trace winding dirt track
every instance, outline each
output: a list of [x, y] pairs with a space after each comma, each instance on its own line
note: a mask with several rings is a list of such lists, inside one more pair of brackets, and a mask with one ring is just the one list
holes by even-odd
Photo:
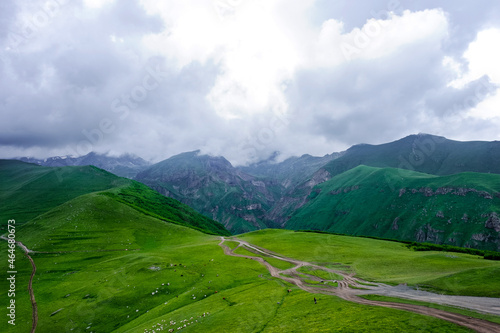
[[[35, 333], [38, 322], [38, 310], [32, 285], [33, 281], [36, 271], [36, 266], [34, 261], [29, 254], [30, 253], [56, 254], [69, 253], [76, 253], [99, 252], [104, 252], [127, 251], [137, 251], [141, 249], [126, 249], [104, 250], [100, 250], [78, 251], [69, 251], [49, 252], [33, 251], [28, 248], [20, 241], [16, 241], [16, 245], [22, 249], [25, 255], [28, 259], [32, 266], [32, 271], [28, 285], [28, 289], [32, 306], [32, 328], [30, 333]], [[0, 240], [1, 239], [8, 241], [8, 239], [4, 236], [0, 236]]]
[[[38, 322], [38, 311], [33, 289], [32, 284], [34, 276], [36, 272], [36, 266], [34, 262], [29, 253], [34, 251], [29, 250], [22, 242], [16, 240], [16, 245], [22, 249], [25, 255], [31, 263], [32, 267], [32, 271], [28, 285], [28, 289], [32, 306], [32, 328], [30, 332], [35, 333]], [[0, 236], [0, 238], [8, 242], [8, 238], [4, 236]]]
[[36, 272], [36, 266], [34, 262], [34, 261], [29, 254], [29, 250], [25, 245], [20, 242], [16, 242], [18, 246], [20, 246], [24, 251], [25, 256], [28, 258], [31, 263], [32, 267], [32, 271], [29, 282], [28, 289], [32, 306], [32, 328], [30, 332], [33, 333], [37, 330], [36, 329], [38, 321], [38, 314], [37, 305], [32, 285], [33, 279]]
[[[231, 256], [248, 258], [259, 261], [267, 268], [272, 276], [293, 284], [305, 291], [312, 293], [317, 293], [331, 295], [335, 295], [345, 300], [361, 304], [375, 306], [379, 306], [403, 310], [434, 317], [460, 325], [481, 333], [491, 333], [500, 332], [500, 325], [487, 321], [441, 310], [415, 305], [399, 303], [375, 301], [365, 299], [357, 296], [363, 292], [358, 289], [352, 289], [351, 286], [356, 288], [368, 288], [365, 281], [353, 277], [353, 274], [346, 274], [346, 272], [331, 269], [295, 259], [285, 257], [262, 248], [249, 244], [248, 242], [237, 239], [231, 239], [240, 243], [234, 250], [223, 244], [226, 238], [222, 237], [219, 245], [224, 250], [224, 254]], [[305, 284], [303, 278], [298, 275], [297, 269], [303, 266], [308, 266], [337, 274], [342, 276], [344, 280], [331, 282], [338, 282], [338, 287], [334, 287], [326, 285], [323, 287], [312, 287]], [[281, 270], [271, 265], [261, 257], [247, 256], [233, 253], [238, 248], [242, 246], [251, 251], [266, 256], [273, 257], [294, 264], [294, 267], [286, 270]], [[322, 281], [317, 277], [309, 275], [307, 279], [318, 281]], [[284, 276], [280, 274], [286, 274], [292, 277]], [[370, 284], [375, 285], [371, 281]]]

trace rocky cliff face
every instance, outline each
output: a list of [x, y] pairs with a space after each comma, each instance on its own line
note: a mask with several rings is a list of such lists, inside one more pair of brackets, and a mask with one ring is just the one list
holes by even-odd
[[178, 155], [157, 164], [137, 175], [136, 179], [151, 187], [164, 195], [171, 197], [191, 206], [203, 214], [224, 224], [224, 226], [234, 233], [240, 233], [268, 227], [269, 223], [266, 217], [266, 213], [276, 200], [280, 189], [276, 182], [258, 178], [233, 167], [229, 161], [222, 157], [216, 157], [201, 155], [197, 151]]
[[[279, 227], [286, 219], [286, 212], [296, 210], [304, 204], [312, 188], [329, 177], [329, 173], [325, 170], [314, 173], [320, 167], [338, 155], [330, 155], [320, 158], [305, 155], [299, 158], [292, 158], [280, 163], [270, 161], [247, 167], [234, 167], [225, 158], [202, 155], [198, 151], [178, 155], [152, 166], [137, 175], [136, 180], [142, 182], [166, 196], [172, 197], [191, 206], [205, 215], [224, 224], [226, 228], [234, 233], [240, 233], [270, 227]], [[297, 186], [301, 188], [297, 193]]]

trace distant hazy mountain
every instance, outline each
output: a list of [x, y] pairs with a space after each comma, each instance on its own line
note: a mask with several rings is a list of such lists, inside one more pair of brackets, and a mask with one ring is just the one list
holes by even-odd
[[286, 189], [288, 189], [307, 180], [311, 175], [326, 164], [342, 155], [342, 153], [334, 153], [321, 157], [316, 157], [306, 154], [299, 157], [291, 157], [279, 163], [277, 163], [272, 159], [250, 165], [250, 166], [239, 167], [237, 168], [251, 175], [272, 179], [277, 181]]
[[121, 177], [132, 178], [139, 172], [147, 168], [151, 164], [139, 157], [133, 155], [127, 154], [117, 157], [113, 157], [92, 152], [84, 156], [78, 157], [62, 156], [64, 157], [51, 157], [43, 160], [39, 159], [24, 157], [18, 159], [21, 161], [40, 165], [53, 167], [70, 166], [85, 166], [92, 165], [115, 174]]
[[280, 163], [266, 161], [246, 167], [234, 167], [225, 158], [202, 155], [197, 151], [178, 155], [156, 164], [137, 175], [136, 179], [165, 195], [176, 199], [196, 209], [207, 216], [224, 224], [226, 228], [234, 233], [240, 233], [270, 227], [278, 226], [268, 215], [276, 203], [284, 194], [309, 176], [316, 170], [334, 158], [334, 155], [328, 155], [322, 158], [318, 158], [307, 155], [297, 158], [292, 158]]

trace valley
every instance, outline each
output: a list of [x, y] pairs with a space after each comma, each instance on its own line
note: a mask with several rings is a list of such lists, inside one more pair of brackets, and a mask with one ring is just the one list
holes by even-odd
[[500, 333], [500, 47], [500, 0], [473, 1], [275, 0], [241, 1], [117, 0], [0, 0], [0, 296], [0, 333], [402, 333]]
[[[225, 159], [192, 152], [176, 156], [142, 171], [136, 177], [145, 183], [117, 176], [94, 166], [47, 167], [16, 161], [0, 161], [0, 177], [3, 220], [16, 218], [16, 326], [5, 332], [87, 332], [228, 331], [232, 332], [337, 331], [351, 332], [382, 331], [496, 332], [500, 326], [500, 261], [484, 259], [496, 257], [499, 243], [497, 215], [499, 211], [500, 175], [494, 173], [462, 172], [442, 175], [384, 166], [358, 165], [336, 175], [329, 166], [352, 153], [346, 152], [318, 158], [306, 155], [276, 163], [265, 163], [244, 168], [234, 167]], [[7, 299], [7, 280], [0, 281], [1, 297]], [[7, 253], [7, 243], [3, 238], [0, 242], [1, 253]], [[461, 247], [432, 247], [421, 242]], [[6, 261], [2, 261], [0, 269], [7, 271]], [[3, 234], [8, 229], [5, 223], [0, 225]]]
[[233, 235], [268, 228], [282, 228], [296, 230], [314, 230], [408, 241], [426, 242], [495, 251], [500, 251], [500, 168], [500, 142], [459, 142], [432, 135], [420, 134], [382, 145], [356, 145], [344, 152], [318, 157], [307, 155], [287, 159], [281, 162], [276, 161], [277, 156], [250, 166], [234, 167], [226, 158], [204, 155], [197, 151], [177, 155], [154, 165], [138, 174], [136, 179], [162, 194], [176, 199], [194, 208], [204, 215], [222, 223]]

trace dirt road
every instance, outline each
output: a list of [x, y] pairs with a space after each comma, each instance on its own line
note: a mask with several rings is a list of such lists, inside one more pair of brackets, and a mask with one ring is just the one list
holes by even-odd
[[[28, 248], [20, 241], [16, 241], [16, 245], [22, 249], [25, 255], [28, 259], [32, 266], [32, 271], [28, 285], [28, 289], [32, 306], [32, 328], [30, 332], [35, 333], [38, 322], [38, 310], [33, 288], [32, 284], [36, 271], [36, 266], [34, 261], [28, 253], [45, 253], [43, 254], [51, 253], [55, 253], [59, 254], [64, 253], [76, 253], [99, 252], [104, 252], [127, 251], [137, 251], [141, 249], [126, 249], [104, 250], [99, 250], [77, 251], [69, 251], [47, 252], [33, 251]], [[5, 236], [1, 236], [0, 238], [7, 241], [9, 240]]]
[[[22, 242], [16, 240], [16, 245], [22, 249], [25, 255], [31, 263], [32, 267], [32, 271], [28, 285], [28, 289], [32, 306], [32, 328], [30, 332], [35, 333], [38, 322], [38, 311], [33, 289], [32, 284], [34, 276], [36, 272], [36, 266], [34, 262], [29, 253], [33, 252], [26, 247]], [[0, 238], [8, 242], [8, 238], [4, 236], [0, 236]]]
[[[403, 310], [430, 316], [445, 320], [471, 329], [481, 333], [489, 333], [500, 332], [500, 325], [498, 324], [445, 311], [416, 305], [368, 300], [360, 297], [357, 295], [370, 293], [377, 294], [377, 290], [387, 290], [392, 287], [384, 284], [363, 281], [343, 271], [335, 270], [303, 261], [285, 257], [268, 250], [238, 239], [231, 239], [239, 243], [238, 247], [244, 247], [254, 253], [282, 260], [296, 265], [289, 269], [281, 270], [271, 265], [261, 257], [248, 256], [233, 253], [236, 248], [232, 250], [224, 244], [226, 238], [222, 237], [219, 244], [223, 249], [225, 254], [231, 256], [248, 258], [259, 261], [267, 268], [272, 276], [288, 282], [308, 292], [335, 295], [345, 300], [367, 305], [386, 307]], [[308, 266], [342, 276], [342, 280], [323, 280], [315, 276], [297, 272], [297, 269], [303, 266]], [[321, 282], [337, 282], [339, 287], [334, 287], [330, 285], [326, 285], [319, 287], [314, 287], [307, 285], [304, 281], [303, 275], [308, 275], [307, 279]], [[432, 298], [427, 300], [423, 295], [424, 301], [432, 302]], [[479, 302], [482, 298], [476, 298]]]
[[28, 258], [32, 266], [32, 271], [29, 282], [28, 289], [32, 306], [32, 326], [31, 333], [35, 333], [37, 325], [38, 321], [38, 314], [37, 305], [32, 285], [34, 276], [35, 276], [36, 270], [36, 266], [33, 260], [29, 254], [29, 250], [25, 245], [20, 242], [15, 242], [17, 243], [19, 247], [23, 248], [25, 256]]

